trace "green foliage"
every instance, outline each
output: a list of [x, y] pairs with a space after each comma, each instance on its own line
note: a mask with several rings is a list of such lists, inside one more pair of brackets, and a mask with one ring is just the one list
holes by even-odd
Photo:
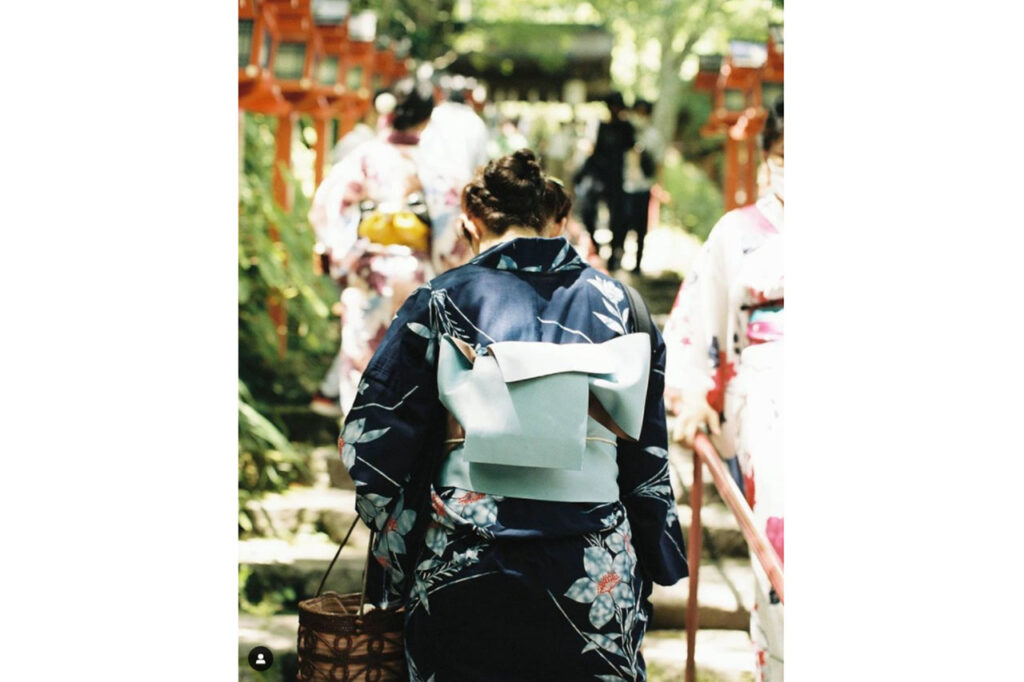
[[242, 534], [252, 531], [253, 526], [246, 510], [246, 503], [270, 491], [278, 492], [286, 489], [293, 483], [308, 482], [311, 476], [306, 458], [292, 446], [280, 428], [261, 413], [260, 408], [267, 409], [265, 405], [260, 405], [255, 401], [244, 383], [239, 380], [239, 529]]
[[[291, 210], [286, 211], [272, 199], [271, 184], [274, 149], [274, 119], [246, 113], [244, 125], [244, 158], [240, 177], [239, 256], [239, 480], [240, 502], [268, 491], [278, 491], [309, 476], [303, 458], [290, 446], [288, 431], [276, 408], [306, 405], [337, 348], [339, 332], [336, 319], [331, 316], [330, 304], [337, 299], [337, 291], [328, 278], [314, 273], [312, 256], [315, 238], [306, 218], [310, 202], [290, 173], [285, 173], [294, 198]], [[279, 355], [278, 334], [269, 311], [270, 300], [281, 301], [287, 312], [287, 352]], [[240, 529], [247, 530], [248, 520], [240, 514]], [[271, 225], [277, 230], [279, 242], [271, 238]]]
[[[294, 197], [292, 210], [285, 211], [273, 201], [270, 188], [273, 157], [273, 119], [247, 113], [245, 129], [245, 160], [240, 185], [239, 256], [239, 375], [258, 401], [274, 404], [302, 404], [308, 401], [337, 347], [339, 332], [336, 318], [332, 317], [330, 307], [337, 298], [337, 290], [328, 277], [313, 272], [314, 236], [306, 218], [310, 203], [291, 174], [286, 173]], [[269, 313], [268, 301], [280, 300], [287, 308], [287, 351], [283, 357], [278, 353], [278, 335]], [[280, 241], [276, 242], [270, 237], [271, 224], [276, 227]]]
[[296, 587], [284, 581], [270, 579], [254, 572], [250, 567], [239, 564], [239, 610], [257, 616], [269, 616], [284, 612], [295, 612], [297, 608], [298, 597]]
[[453, 12], [455, 0], [353, 0], [352, 11], [356, 12], [365, 9], [376, 10], [378, 17], [377, 34], [398, 38], [408, 37], [411, 43], [410, 55], [417, 59], [433, 59], [442, 55], [449, 49], [452, 36], [455, 31]]
[[482, 71], [488, 69], [491, 65], [512, 59], [522, 62], [535, 62], [542, 70], [553, 72], [564, 70], [569, 64], [569, 55], [577, 40], [579, 26], [571, 24], [557, 24], [553, 23], [539, 24], [520, 21], [508, 21], [497, 23], [467, 25], [452, 41], [456, 52], [467, 54], [473, 67]]
[[709, 179], [706, 173], [692, 163], [684, 162], [677, 153], [667, 155], [660, 178], [660, 183], [672, 196], [672, 203], [662, 207], [663, 222], [682, 225], [687, 231], [704, 240], [723, 212], [723, 197], [716, 183]]

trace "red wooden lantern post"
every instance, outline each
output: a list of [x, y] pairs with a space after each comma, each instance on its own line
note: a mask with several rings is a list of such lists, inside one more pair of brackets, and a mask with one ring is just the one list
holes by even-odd
[[[756, 139], [764, 119], [764, 110], [761, 100], [760, 66], [754, 66], [748, 56], [742, 53], [730, 55], [722, 65], [715, 91], [715, 108], [705, 129], [711, 133], [727, 132], [726, 145], [724, 196], [726, 211], [751, 203], [757, 199], [756, 173], [757, 157]], [[732, 43], [734, 53], [737, 47], [750, 44]]]
[[[765, 98], [772, 100], [781, 92], [783, 77], [781, 45], [781, 26], [772, 26], [766, 53], [760, 44], [736, 41], [730, 44], [731, 54], [720, 66], [713, 90], [715, 107], [708, 122], [701, 131], [704, 135], [714, 135], [726, 132], [724, 195], [726, 211], [755, 202], [758, 194], [757, 171], [760, 155], [756, 140], [766, 120]], [[701, 67], [695, 82], [695, 89], [707, 92], [711, 91], [713, 59], [702, 57]]]
[[369, 88], [375, 68], [374, 40], [376, 35], [376, 14], [371, 11], [365, 11], [358, 14], [350, 16], [348, 22], [348, 44], [343, 62], [346, 91], [352, 96], [343, 99], [338, 107], [339, 124], [337, 134], [339, 139], [349, 132], [372, 104], [372, 96]]
[[273, 15], [266, 11], [266, 3], [258, 0], [239, 0], [239, 110], [276, 115], [287, 111], [288, 105], [283, 98], [270, 70], [276, 42], [277, 28]]
[[280, 89], [281, 96], [288, 104], [288, 110], [278, 116], [273, 187], [274, 198], [285, 210], [289, 210], [292, 204], [291, 192], [282, 170], [291, 164], [291, 144], [295, 122], [300, 110], [313, 108], [315, 97], [312, 75], [318, 37], [313, 31], [311, 0], [265, 0], [268, 12], [273, 15], [278, 31], [278, 39], [275, 44], [272, 65], [272, 73]]
[[[268, 2], [253, 0], [239, 0], [239, 102], [240, 112], [249, 111], [279, 116], [278, 137], [280, 142], [280, 120], [288, 116], [289, 107], [274, 77], [273, 70], [279, 39], [278, 24]], [[268, 311], [275, 328], [278, 342], [278, 352], [282, 357], [287, 351], [287, 315], [283, 299], [272, 295], [267, 302]], [[284, 185], [278, 181], [279, 170], [275, 166], [273, 192], [276, 200], [284, 206]], [[279, 232], [272, 223], [269, 227], [269, 235], [274, 242], [279, 241]], [[244, 126], [244, 113], [240, 113], [240, 126]]]
[[762, 73], [762, 99], [766, 106], [770, 106], [783, 91], [784, 77], [783, 34], [781, 24], [774, 24], [769, 27], [769, 36], [767, 44], [767, 56]]
[[318, 96], [318, 107], [312, 111], [316, 135], [314, 175], [317, 187], [323, 179], [328, 143], [328, 123], [334, 118], [337, 105], [346, 94], [343, 63], [348, 43], [348, 2], [337, 2], [332, 5], [328, 3], [321, 3], [314, 8], [315, 32], [318, 36], [319, 50], [317, 54], [315, 90]]

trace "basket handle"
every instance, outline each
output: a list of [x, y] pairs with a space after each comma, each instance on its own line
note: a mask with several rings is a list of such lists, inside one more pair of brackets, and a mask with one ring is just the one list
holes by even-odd
[[320, 596], [325, 583], [339, 556], [359, 520], [360, 520], [358, 514], [347, 532], [338, 549], [334, 557], [331, 561], [326, 571], [321, 580], [318, 588], [316, 592], [316, 597]]
[[[331, 561], [322, 578], [316, 592], [316, 597], [320, 596], [324, 586], [340, 554], [347, 543], [356, 525], [360, 519], [358, 514], [350, 526], [335, 555]], [[365, 611], [365, 600], [368, 575], [369, 562], [371, 561], [374, 537], [375, 533], [371, 530], [370, 539], [367, 550], [367, 556], [363, 571], [361, 592], [360, 599], [359, 616], [362, 617]]]

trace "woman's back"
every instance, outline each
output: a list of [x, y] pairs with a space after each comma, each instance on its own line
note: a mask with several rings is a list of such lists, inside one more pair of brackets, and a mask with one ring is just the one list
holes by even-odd
[[[454, 455], [450, 430], [440, 427], [450, 419], [439, 398], [437, 376], [440, 349], [445, 337], [458, 339], [480, 356], [492, 344], [510, 341], [545, 342], [556, 344], [601, 344], [634, 332], [628, 302], [621, 284], [589, 267], [563, 239], [520, 238], [502, 243], [418, 289], [402, 309], [364, 377], [364, 391], [357, 400], [343, 437], [346, 462], [356, 482], [363, 516], [381, 533], [373, 554], [382, 568], [371, 575], [370, 588], [376, 600], [404, 604], [409, 611], [407, 637], [412, 659], [423, 680], [436, 670], [438, 678], [507, 679], [496, 672], [517, 662], [535, 679], [543, 679], [547, 669], [553, 679], [575, 679], [552, 667], [555, 660], [568, 662], [577, 673], [636, 676], [642, 668], [636, 651], [646, 623], [651, 579], [669, 585], [687, 574], [686, 562], [669, 479], [664, 412], [661, 399], [664, 349], [657, 334], [638, 441], [611, 438], [618, 494], [614, 501], [567, 502], [506, 496], [450, 484], [442, 468]], [[519, 641], [530, 641], [524, 629], [545, 621], [547, 649], [522, 651], [500, 664], [464, 655], [451, 660], [437, 659], [444, 647], [426, 644], [456, 633], [447, 613], [488, 603], [485, 619], [502, 619], [501, 639], [518, 632]], [[596, 654], [579, 661], [580, 636], [594, 643]], [[564, 398], [551, 395], [553, 408]]]

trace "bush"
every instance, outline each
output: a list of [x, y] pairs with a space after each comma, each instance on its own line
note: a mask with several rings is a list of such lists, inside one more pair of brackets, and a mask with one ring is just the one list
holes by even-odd
[[662, 222], [679, 225], [702, 240], [706, 239], [711, 229], [723, 213], [723, 198], [720, 189], [700, 168], [691, 163], [685, 162], [677, 151], [670, 149], [666, 156], [661, 175], [660, 184], [672, 197], [672, 203], [662, 206]]
[[[274, 118], [246, 113], [244, 125], [244, 158], [239, 185], [239, 477], [240, 503], [266, 492], [283, 490], [291, 484], [309, 478], [306, 463], [288, 441], [300, 434], [291, 433], [280, 415], [291, 407], [306, 406], [339, 345], [339, 326], [330, 311], [339, 294], [328, 277], [313, 272], [314, 236], [306, 218], [310, 201], [292, 175], [286, 174], [294, 196], [293, 206], [287, 212], [272, 199], [271, 182], [274, 153]], [[283, 357], [278, 351], [278, 334], [269, 311], [269, 301], [278, 301], [287, 308], [287, 350]], [[271, 239], [271, 225], [277, 229], [279, 241]], [[244, 530], [248, 520], [240, 513], [240, 528]]]

